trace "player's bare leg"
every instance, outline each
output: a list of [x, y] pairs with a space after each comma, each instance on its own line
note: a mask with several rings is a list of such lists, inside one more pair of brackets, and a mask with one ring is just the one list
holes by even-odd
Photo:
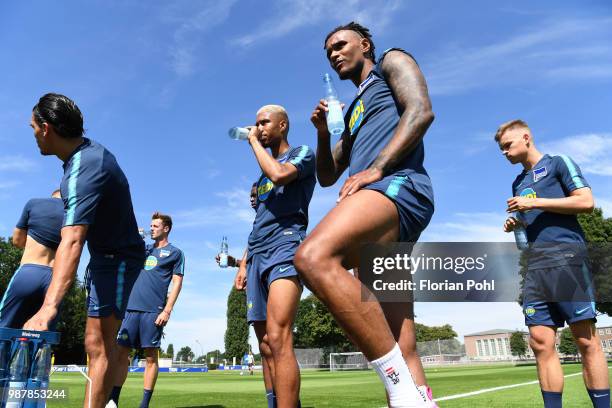
[[271, 282], [267, 306], [267, 318], [266, 331], [274, 362], [275, 377], [274, 382], [278, 408], [295, 408], [298, 404], [300, 384], [299, 370], [293, 348], [292, 331], [301, 292], [301, 287], [296, 277], [278, 279]]
[[[88, 375], [91, 379], [91, 408], [103, 408], [106, 404], [115, 378], [114, 371], [110, 369], [109, 362], [114, 362], [116, 358], [116, 337], [121, 321], [113, 315], [101, 318], [88, 317], [86, 324], [85, 335], [85, 349], [89, 358], [89, 364]], [[90, 390], [89, 382], [86, 387], [85, 394], [84, 407], [88, 408], [88, 397]]]
[[582, 358], [583, 372], [583, 376], [586, 387], [591, 390], [604, 390], [610, 388], [609, 381], [607, 362], [601, 345], [601, 341], [597, 333], [595, 326], [591, 320], [583, 320], [569, 325]]
[[543, 326], [530, 326], [529, 331], [530, 335], [529, 344], [533, 351], [536, 358], [538, 377], [542, 391], [556, 392], [562, 392], [564, 383], [563, 373], [555, 347], [556, 335], [556, 328], [551, 326]]
[[262, 368], [265, 388], [267, 395], [268, 401], [274, 398], [274, 362], [266, 333], [266, 321], [256, 321], [253, 325], [258, 341], [260, 353], [262, 360]]

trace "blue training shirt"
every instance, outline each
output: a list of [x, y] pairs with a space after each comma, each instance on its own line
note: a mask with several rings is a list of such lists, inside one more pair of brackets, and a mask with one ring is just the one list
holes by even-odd
[[167, 297], [168, 288], [171, 282], [173, 274], [183, 276], [185, 261], [183, 251], [169, 243], [165, 247], [156, 248], [152, 245], [147, 246], [146, 251], [147, 256], [144, 267], [137, 279], [133, 287], [128, 303], [127, 309], [130, 310], [146, 312], [161, 312], [165, 306]]
[[[562, 214], [535, 209], [521, 213], [521, 218], [527, 225], [526, 229], [529, 243], [532, 243], [532, 252], [537, 251], [530, 259], [529, 268], [556, 266], [564, 264], [568, 261], [560, 259], [557, 252], [553, 251], [553, 243], [581, 244], [585, 242], [584, 234], [576, 215]], [[512, 185], [513, 196], [518, 196], [534, 198], [563, 198], [569, 196], [572, 191], [589, 186], [578, 166], [572, 159], [565, 155], [551, 156], [545, 154], [534, 167], [519, 174]], [[549, 252], [550, 256], [544, 256], [544, 252]]]
[[27, 202], [17, 223], [16, 227], [23, 230], [27, 230], [27, 235], [34, 239], [38, 243], [55, 250], [58, 247], [61, 240], [61, 231], [64, 213], [63, 201], [59, 198], [35, 198]]
[[110, 255], [142, 261], [144, 254], [144, 242], [140, 236], [134, 214], [128, 181], [113, 155], [105, 147], [85, 137], [83, 142], [63, 164], [64, 174], [61, 184], [61, 192], [64, 203], [64, 226], [81, 225], [88, 225], [87, 239], [89, 251], [93, 259], [95, 255]]
[[[395, 101], [393, 93], [383, 76], [381, 65], [388, 52], [393, 51], [400, 51], [412, 56], [401, 49], [393, 48], [384, 52], [373, 69], [359, 87], [355, 98], [349, 107], [345, 116], [345, 124], [350, 136], [352, 144], [349, 166], [349, 177], [369, 168], [374, 162], [383, 148], [387, 145], [392, 138], [399, 122], [400, 117], [403, 112]], [[408, 176], [413, 185], [415, 190], [433, 203], [433, 190], [430, 179], [423, 165], [424, 159], [424, 142], [420, 141], [390, 173]]]
[[306, 144], [298, 147], [291, 147], [283, 154], [278, 157], [277, 161], [281, 163], [291, 163], [298, 169], [298, 178], [283, 186], [275, 186], [263, 173], [257, 181], [257, 204], [256, 215], [248, 243], [248, 254], [264, 251], [281, 243], [291, 241], [299, 241], [305, 238], [308, 222], [308, 207], [311, 200], [316, 182], [315, 173], [315, 154]]

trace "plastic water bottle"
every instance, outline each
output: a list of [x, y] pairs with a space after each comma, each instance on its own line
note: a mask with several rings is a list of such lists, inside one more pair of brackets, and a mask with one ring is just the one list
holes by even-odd
[[528, 240], [525, 221], [522, 213], [518, 212], [514, 212], [514, 217], [519, 223], [514, 227], [514, 231], [515, 241], [518, 249], [521, 250], [528, 248]]
[[21, 338], [12, 359], [11, 359], [9, 371], [9, 389], [7, 389], [6, 402], [5, 408], [21, 408], [24, 400], [28, 380], [28, 376], [30, 365], [30, 354], [28, 342], [26, 338]]
[[[35, 357], [31, 378], [28, 381], [27, 390], [32, 392], [35, 396], [38, 392], [39, 396], [47, 390], [49, 385], [49, 380], [51, 365], [52, 350], [50, 344], [44, 343], [38, 350]], [[45, 408], [45, 398], [39, 398], [26, 399], [23, 408]]]
[[340, 102], [330, 75], [326, 73], [323, 78], [325, 91], [325, 99], [328, 105], [328, 111], [326, 116], [328, 129], [331, 135], [338, 136], [344, 132], [345, 128], [344, 119]]
[[249, 135], [250, 131], [248, 128], [240, 127], [232, 127], [228, 132], [231, 139], [238, 140], [247, 140]]
[[222, 268], [227, 268], [228, 266], [228, 246], [227, 237], [223, 236], [225, 237], [222, 238], [221, 249], [219, 256], [220, 260], [219, 261], [219, 266]]
[[0, 340], [0, 405], [3, 400], [4, 402], [6, 388], [8, 384], [9, 378], [9, 364], [10, 358], [11, 342], [6, 340]]

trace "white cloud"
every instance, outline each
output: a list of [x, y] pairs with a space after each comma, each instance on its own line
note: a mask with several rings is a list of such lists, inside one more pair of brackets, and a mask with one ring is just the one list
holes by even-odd
[[503, 224], [507, 217], [506, 213], [480, 212], [474, 213], [455, 213], [450, 221], [440, 222], [433, 222], [426, 228], [422, 236], [421, 241], [434, 242], [507, 242], [515, 240], [513, 234], [503, 232]]
[[606, 198], [601, 198], [595, 197], [595, 203], [596, 207], [600, 207], [602, 209], [604, 217], [612, 217], [612, 199]]
[[[554, 19], [544, 20], [532, 31], [521, 30], [521, 33], [501, 41], [476, 48], [472, 48], [456, 46], [445, 51], [439, 51], [423, 64], [430, 91], [433, 95], [441, 95], [459, 93], [467, 90], [495, 85], [532, 82], [536, 79], [544, 79], [557, 81], [565, 79], [598, 79], [612, 77], [612, 49], [605, 39], [612, 35], [612, 18], [592, 18], [588, 19], [558, 20]], [[582, 45], [589, 42], [588, 48]]]
[[205, 34], [211, 31], [211, 29], [223, 23], [229, 16], [230, 12], [235, 0], [227, 0], [218, 2], [204, 2], [204, 6], [193, 11], [190, 7], [181, 7], [185, 5], [183, 2], [176, 3], [167, 8], [163, 18], [167, 22], [174, 24], [179, 23], [173, 35], [173, 42], [169, 50], [171, 62], [170, 63], [173, 70], [179, 77], [186, 77], [191, 75], [196, 71], [196, 67], [200, 62], [197, 55], [205, 54], [200, 50]]
[[379, 32], [385, 28], [397, 10], [402, 6], [402, 2], [395, 0], [382, 3], [374, 3], [363, 0], [349, 0], [342, 2], [335, 2], [331, 0], [281, 0], [276, 3], [277, 12], [270, 19], [265, 19], [255, 31], [232, 40], [232, 44], [244, 47], [267, 40], [281, 37], [305, 26], [314, 25], [322, 21], [334, 21], [336, 25], [352, 20], [357, 21], [366, 26], [370, 27], [372, 31]]
[[13, 156], [4, 156], [0, 157], [0, 171], [6, 171], [27, 172], [33, 170], [37, 166], [35, 162], [20, 155]]
[[565, 154], [570, 156], [580, 167], [583, 173], [604, 176], [612, 176], [612, 134], [608, 133], [594, 134], [584, 134], [566, 137], [555, 141], [545, 142], [541, 145], [543, 151], [550, 154]]
[[230, 226], [238, 224], [243, 226], [252, 224], [254, 217], [254, 211], [250, 208], [249, 199], [249, 191], [241, 188], [236, 188], [231, 190], [215, 193], [216, 196], [224, 200], [226, 204], [220, 204], [204, 206], [191, 209], [178, 211], [174, 217], [176, 225], [182, 228], [191, 227], [198, 227], [215, 225], [220, 226]]

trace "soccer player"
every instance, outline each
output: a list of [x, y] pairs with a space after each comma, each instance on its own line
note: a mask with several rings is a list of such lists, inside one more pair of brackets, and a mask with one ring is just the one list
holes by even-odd
[[288, 142], [289, 120], [286, 110], [279, 105], [266, 105], [257, 112], [255, 125], [251, 128], [248, 139], [262, 172], [257, 183], [257, 212], [248, 243], [247, 255], [243, 259], [235, 280], [237, 290], [247, 289], [247, 320], [253, 325], [259, 342], [264, 368], [264, 381], [267, 369], [271, 373], [272, 383], [265, 382], [269, 408], [274, 405], [274, 395], [279, 408], [294, 408], [299, 405], [299, 371], [292, 343], [292, 331], [302, 287], [293, 264], [294, 254], [306, 234], [308, 219], [308, 206], [316, 184], [314, 154], [308, 146], [291, 147]]
[[[64, 206], [64, 216], [60, 242], [56, 254], [51, 282], [40, 310], [23, 326], [27, 330], [47, 330], [51, 321], [56, 317], [61, 302], [74, 279], [85, 241], [87, 240], [90, 258], [85, 280], [88, 295], [87, 300], [88, 316], [85, 331], [85, 347], [89, 360], [88, 375], [92, 381], [86, 385], [86, 397], [91, 390], [91, 408], [103, 408], [112, 387], [113, 376], [109, 366], [116, 352], [116, 335], [125, 311], [130, 292], [144, 262], [144, 244], [139, 234], [134, 214], [128, 181], [113, 155], [104, 147], [96, 142], [84, 137], [83, 118], [78, 106], [68, 97], [53, 93], [43, 95], [34, 107], [30, 124], [42, 155], [55, 155], [63, 162], [64, 174], [60, 188]], [[83, 405], [89, 407], [87, 396]]]
[[21, 328], [34, 314], [41, 306], [51, 279], [53, 262], [57, 248], [61, 240], [60, 233], [63, 217], [63, 203], [60, 197], [60, 190], [55, 190], [50, 198], [31, 199], [27, 202], [18, 221], [13, 233], [12, 244], [24, 250], [19, 267], [15, 272], [10, 281], [0, 303], [0, 327]]
[[345, 117], [346, 130], [332, 150], [326, 122], [327, 103], [322, 99], [312, 113], [311, 120], [317, 131], [318, 142], [316, 162], [318, 182], [324, 187], [333, 185], [348, 167], [350, 175], [340, 190], [337, 204], [308, 236], [296, 254], [295, 265], [305, 283], [328, 308], [340, 325], [373, 365], [384, 384], [391, 407], [435, 406], [427, 392], [424, 375], [417, 354], [411, 303], [393, 303], [361, 302], [362, 284], [348, 270], [359, 265], [359, 253], [363, 244], [399, 241], [415, 242], [429, 222], [434, 211], [432, 186], [428, 175], [423, 166], [424, 154], [423, 136], [434, 118], [425, 80], [417, 64], [411, 55], [399, 49], [387, 50], [376, 61], [373, 42], [368, 29], [355, 22], [336, 28], [326, 36], [324, 47], [331, 66], [342, 80], [350, 80], [358, 89]]
[[[154, 243], [146, 248], [147, 256], [144, 267], [135, 283], [128, 302], [127, 311], [116, 340], [119, 345], [118, 362], [118, 380], [113, 388], [110, 399], [118, 406], [119, 394], [128, 372], [129, 352], [134, 348], [140, 348], [144, 349], [146, 360], [143, 397], [140, 404], [140, 408], [148, 408], [153, 393], [159, 370], [158, 361], [158, 354], [164, 327], [168, 321], [181, 290], [184, 273], [184, 254], [180, 249], [169, 243], [168, 238], [172, 228], [172, 220], [170, 216], [157, 212], [152, 215], [150, 230], [150, 235]], [[168, 289], [171, 283], [173, 287], [168, 295]]]
[[[501, 125], [494, 138], [507, 160], [512, 164], [521, 164], [523, 169], [512, 185], [513, 197], [507, 200], [507, 213], [520, 212], [520, 221], [512, 215], [504, 223], [504, 231], [511, 232], [521, 222], [526, 229], [528, 241], [531, 246], [529, 253], [523, 303], [525, 323], [529, 328], [531, 347], [536, 357], [539, 381], [546, 408], [562, 407], [563, 374], [555, 346], [556, 330], [567, 322], [580, 352], [583, 364], [583, 378], [594, 407], [610, 407], [610, 395], [607, 363], [601, 347], [601, 342], [594, 324], [596, 315], [592, 299], [561, 299], [557, 302], [552, 302], [537, 296], [534, 290], [551, 291], [562, 278], [582, 277], [585, 266], [579, 250], [586, 240], [576, 215], [580, 213], [590, 213], [594, 206], [592, 191], [576, 163], [566, 155], [552, 156], [541, 153], [537, 148], [528, 125], [523, 120], [514, 120]], [[556, 247], [569, 250], [576, 255], [569, 258], [558, 253]], [[571, 281], [563, 280], [565, 286]]]

